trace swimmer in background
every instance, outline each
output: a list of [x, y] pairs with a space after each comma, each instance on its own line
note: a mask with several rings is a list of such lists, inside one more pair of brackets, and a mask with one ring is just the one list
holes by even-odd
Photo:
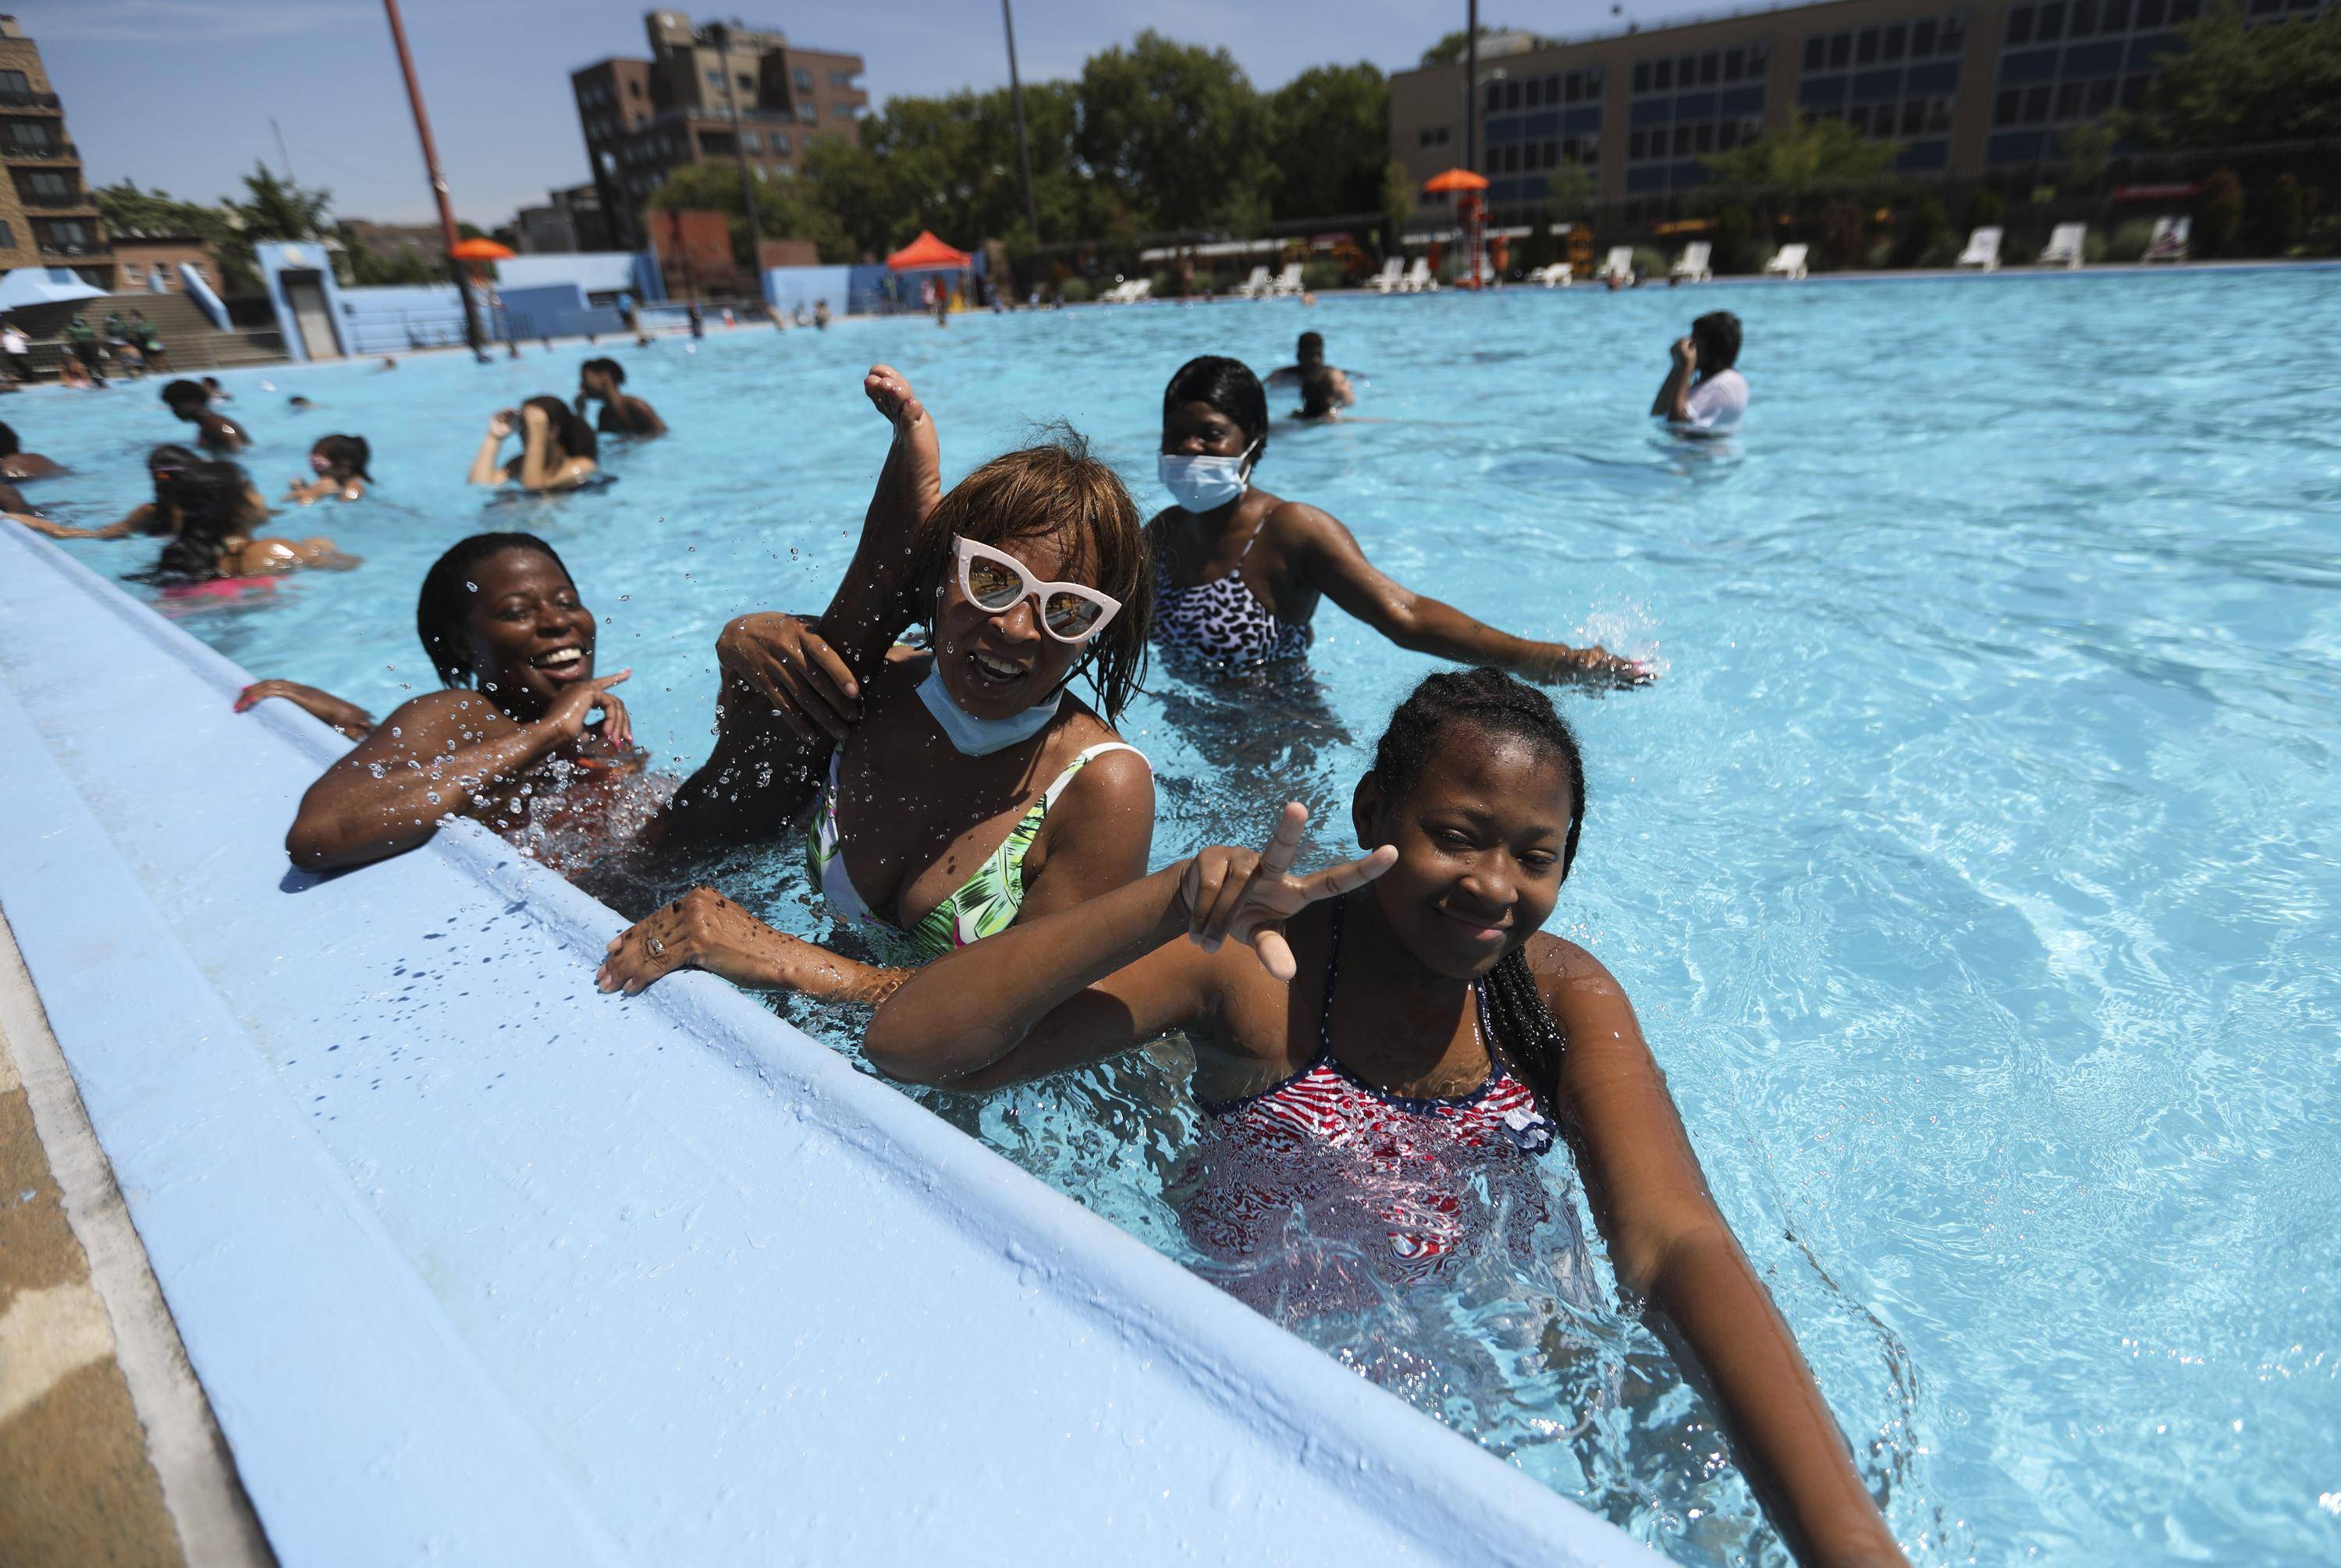
[[1326, 366], [1326, 351], [1322, 334], [1313, 331], [1300, 333], [1296, 346], [1296, 362], [1271, 372], [1262, 383], [1270, 388], [1300, 387], [1317, 371]]
[[22, 452], [20, 440], [12, 426], [0, 422], [0, 477], [12, 481], [26, 482], [69, 471], [64, 467], [45, 455]]
[[815, 303], [812, 323], [816, 329], [826, 330], [832, 319], [828, 303], [824, 298]]
[[[1719, 1211], [1623, 986], [1586, 948], [1543, 933], [1573, 862], [1588, 808], [1579, 745], [1545, 695], [1496, 670], [1432, 674], [1394, 712], [1350, 810], [1362, 858], [1303, 876], [1292, 871], [1307, 813], [1288, 805], [1266, 849], [1210, 848], [1107, 894], [943, 956], [892, 992], [862, 1038], [865, 1060], [894, 1079], [977, 1095], [1104, 1063], [1177, 1031], [1193, 1049], [1191, 1087], [1206, 1126], [1176, 1200], [1181, 1230], [1206, 1256], [1233, 1265], [1230, 1289], [1289, 1323], [1442, 1284], [1489, 1255], [1555, 1279], [1546, 1223], [1576, 1242], [1573, 1205], [1554, 1215], [1540, 1161], [1580, 1180], [1629, 1310], [1643, 1315], [1711, 1400], [1750, 1488], [1800, 1562], [1908, 1568], [1792, 1334]], [[1340, 1260], [1311, 1276], [1291, 1237], [1300, 1228], [1340, 1248]]]
[[[183, 509], [180, 480], [206, 461], [198, 453], [179, 445], [164, 445], [151, 450], [147, 461], [153, 499], [135, 506], [119, 521], [97, 529], [82, 528], [35, 516], [20, 516], [15, 519], [46, 536], [61, 540], [117, 540], [134, 536], [173, 537], [181, 531]], [[270, 509], [255, 489], [247, 484], [235, 526], [246, 537], [258, 531], [271, 517]]]
[[334, 497], [348, 502], [361, 498], [373, 480], [369, 471], [370, 444], [361, 436], [336, 434], [323, 437], [313, 445], [308, 462], [315, 477], [309, 481], [294, 478], [284, 500], [305, 506]]
[[[802, 837], [807, 877], [837, 921], [868, 926], [892, 952], [867, 964], [774, 929], [712, 888], [701, 888], [650, 914], [611, 944], [596, 981], [604, 991], [637, 992], [676, 968], [701, 968], [742, 985], [862, 1004], [878, 1001], [918, 963], [1143, 876], [1156, 813], [1151, 766], [1111, 728], [1135, 692], [1145, 658], [1149, 569], [1138, 511], [1116, 474], [1071, 434], [991, 459], [942, 495], [934, 423], [897, 372], [873, 366], [863, 390], [895, 431], [853, 561], [819, 621], [772, 613], [742, 617], [727, 626], [717, 648], [725, 676], [714, 754], [678, 794], [663, 826], [669, 846]], [[926, 651], [893, 646], [913, 619], [931, 629]], [[1084, 673], [1097, 694], [1093, 708], [1067, 690]]]
[[1355, 398], [1345, 372], [1335, 367], [1320, 364], [1301, 384], [1301, 405], [1291, 415], [1295, 420], [1306, 422], [1331, 422], [1340, 418], [1340, 410], [1354, 405]]
[[[200, 461], [174, 476], [168, 491], [178, 524], [154, 567], [134, 579], [165, 587], [186, 587], [230, 578], [270, 577], [302, 569], [348, 570], [361, 562], [340, 552], [329, 538], [319, 536], [299, 541], [254, 537], [251, 501], [257, 497], [243, 468], [230, 461]], [[264, 506], [257, 521], [265, 520]]]
[[1496, 665], [1535, 679], [1605, 687], [1639, 685], [1653, 678], [1642, 665], [1598, 647], [1584, 649], [1515, 637], [1397, 582], [1372, 567], [1349, 529], [1321, 509], [1278, 497], [1250, 483], [1270, 439], [1265, 392], [1249, 369], [1234, 359], [1204, 355], [1180, 368], [1165, 390], [1159, 475], [1175, 501], [1148, 525], [1157, 571], [1154, 642], [1167, 659], [1216, 674], [1306, 654], [1320, 600], [1326, 598], [1403, 649], [1463, 662]]
[[215, 376], [204, 376], [199, 381], [204, 391], [207, 402], [214, 407], [233, 401], [232, 395], [225, 391]]
[[[468, 483], [491, 487], [509, 483], [536, 492], [573, 489], [598, 472], [598, 442], [593, 432], [576, 412], [556, 397], [542, 395], [529, 399], [519, 410], [503, 410], [493, 415], [467, 476]], [[517, 430], [523, 436], [522, 453], [509, 463], [499, 462], [502, 442]]]
[[1695, 319], [1689, 334], [1672, 344], [1670, 368], [1654, 400], [1650, 413], [1686, 432], [1721, 433], [1738, 424], [1749, 402], [1747, 382], [1734, 367], [1743, 340], [1739, 319], [1729, 312], [1713, 312]]
[[[425, 575], [416, 608], [417, 631], [444, 688], [404, 701], [308, 789], [285, 839], [293, 863], [312, 871], [350, 868], [389, 858], [426, 843], [448, 818], [469, 817], [508, 837], [562, 815], [605, 819], [616, 806], [615, 781], [642, 770], [646, 756], [634, 747], [625, 706], [611, 692], [631, 671], [597, 677], [594, 660], [597, 623], [553, 549], [532, 534], [492, 533], [465, 538], [443, 554]], [[260, 682], [238, 697], [239, 712], [272, 697], [285, 697], [348, 734], [368, 717], [362, 709], [293, 682]]]
[[196, 444], [215, 454], [226, 455], [240, 452], [251, 443], [248, 432], [234, 421], [212, 409], [209, 394], [200, 382], [181, 379], [167, 382], [161, 392], [161, 399], [175, 418], [197, 427]]
[[589, 402], [598, 401], [602, 405], [595, 421], [599, 432], [647, 438], [667, 434], [670, 429], [648, 402], [623, 392], [626, 373], [621, 364], [611, 357], [586, 360], [580, 367], [580, 385], [573, 407], [582, 418]]

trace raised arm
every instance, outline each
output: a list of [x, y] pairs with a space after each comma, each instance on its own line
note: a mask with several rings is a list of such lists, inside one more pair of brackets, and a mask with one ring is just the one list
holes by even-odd
[[1664, 417], [1675, 422], [1689, 422], [1691, 419], [1688, 401], [1697, 363], [1697, 348], [1693, 339], [1686, 335], [1672, 345], [1670, 368], [1654, 401], [1650, 412], [1653, 417]]
[[493, 487], [503, 482], [503, 471], [499, 460], [503, 442], [513, 431], [513, 418], [508, 411], [501, 411], [491, 418], [481, 445], [476, 452], [467, 476], [467, 483]]
[[1905, 1563], [1788, 1327], [1716, 1206], [1667, 1087], [1622, 988], [1598, 960], [1569, 943], [1540, 942], [1531, 951], [1531, 967], [1568, 1042], [1554, 1096], [1571, 1121], [1584, 1184], [1621, 1285], [1647, 1300], [1683, 1372], [1708, 1393], [1721, 1413], [1743, 1472], [1783, 1537], [1802, 1563], [1901, 1565]]
[[1642, 684], [1651, 678], [1642, 665], [1596, 646], [1587, 649], [1527, 640], [1494, 629], [1443, 602], [1412, 591], [1372, 567], [1349, 529], [1320, 509], [1286, 501], [1280, 508], [1300, 545], [1290, 556], [1312, 587], [1403, 649], [1465, 663], [1494, 665], [1541, 681], [1569, 681], [1603, 687]]
[[493, 825], [503, 825], [502, 810], [524, 819], [525, 811], [488, 797], [507, 779], [581, 736], [595, 709], [605, 714], [604, 735], [621, 750], [632, 741], [623, 707], [605, 690], [626, 680], [629, 670], [572, 687], [544, 717], [526, 725], [513, 724], [476, 694], [456, 691], [433, 692], [405, 703], [307, 790], [285, 840], [288, 856], [310, 871], [345, 868], [392, 858], [426, 842], [449, 815], [487, 815]]
[[519, 482], [529, 491], [543, 491], [566, 479], [568, 464], [556, 471], [550, 461], [548, 451], [551, 442], [550, 423], [543, 409], [524, 404], [521, 411], [523, 446]]

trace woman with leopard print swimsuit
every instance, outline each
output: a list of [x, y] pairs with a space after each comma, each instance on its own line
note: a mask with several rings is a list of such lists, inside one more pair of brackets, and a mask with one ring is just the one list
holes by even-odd
[[1605, 687], [1639, 685], [1652, 678], [1645, 667], [1597, 647], [1582, 649], [1513, 637], [1390, 580], [1370, 564], [1350, 531], [1320, 509], [1281, 499], [1250, 483], [1270, 433], [1265, 392], [1250, 369], [1233, 359], [1205, 355], [1181, 366], [1166, 389], [1161, 472], [1178, 503], [1157, 516], [1147, 529], [1155, 556], [1154, 644], [1166, 664], [1182, 671], [1207, 675], [1253, 669], [1306, 655], [1318, 600], [1324, 595], [1402, 648], [1466, 663], [1497, 666], [1536, 680]]

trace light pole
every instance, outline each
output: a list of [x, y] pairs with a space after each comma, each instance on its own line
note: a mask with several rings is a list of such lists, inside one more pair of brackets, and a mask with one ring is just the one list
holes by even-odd
[[1029, 226], [1037, 245], [1041, 237], [1031, 164], [1023, 101], [1016, 57], [1011, 0], [1002, 0], [1003, 20], [1011, 86], [1011, 96], [1020, 164]]
[[[1475, 174], [1476, 128], [1478, 116], [1478, 100], [1480, 88], [1487, 84], [1505, 80], [1508, 75], [1504, 67], [1494, 67], [1483, 74], [1466, 71], [1462, 105], [1467, 134], [1465, 168]], [[1469, 287], [1479, 287], [1479, 247], [1474, 243], [1471, 248]], [[1464, 193], [1459, 198], [1459, 206], [1482, 199], [1472, 193]]]
[[732, 34], [727, 25], [718, 22], [713, 27], [724, 81], [726, 105], [732, 122], [735, 154], [746, 220], [751, 272], [758, 299], [762, 297], [759, 242], [760, 234], [759, 214], [754, 188], [744, 150], [745, 129], [741, 120], [734, 91], [731, 55]]
[[439, 164], [396, 0], [384, 0], [386, 15], [403, 75], [429, 179], [434, 194], [450, 273], [458, 288], [465, 323], [467, 342], [477, 359], [484, 357], [483, 333], [471, 285], [453, 253], [459, 239], [447, 186]]
[[1476, 160], [1477, 148], [1475, 103], [1477, 67], [1477, 0], [1468, 0], [1464, 76], [1466, 86], [1464, 108], [1466, 139], [1464, 168], [1469, 172], [1477, 174]]

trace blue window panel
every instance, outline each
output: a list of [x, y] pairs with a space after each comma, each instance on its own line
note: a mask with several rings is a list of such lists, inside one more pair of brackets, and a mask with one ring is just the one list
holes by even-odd
[[2036, 131], [2017, 131], [1995, 134], [1988, 141], [1987, 148], [1987, 162], [1992, 164], [2035, 162], [2043, 155], [2046, 144], [2046, 134]]
[[1959, 63], [1955, 60], [1912, 65], [1906, 74], [1906, 91], [1912, 95], [1948, 95], [1957, 92], [1959, 76]]
[[2107, 76], [2118, 74], [2122, 70], [2123, 46], [2119, 41], [2108, 41], [2068, 47], [2065, 52], [2063, 74], [2067, 78]]
[[1711, 177], [1711, 173], [1702, 162], [1681, 162], [1671, 165], [1671, 182], [1673, 188], [1679, 190], [1701, 184]]
[[2002, 86], [2054, 81], [2057, 74], [2059, 51], [2054, 48], [2008, 53], [2000, 59], [1999, 82]]
[[1897, 160], [1897, 172], [1907, 173], [1939, 172], [1948, 166], [1948, 142], [1942, 140], [1932, 140], [1909, 144]]
[[1672, 104], [1669, 99], [1644, 99], [1632, 104], [1630, 110], [1630, 125], [1635, 128], [1667, 125], [1670, 123]]
[[1485, 141], [1490, 146], [1515, 142], [1522, 139], [1521, 119], [1518, 115], [1489, 120], [1485, 125]]
[[1730, 88], [1719, 94], [1720, 114], [1726, 118], [1762, 114], [1766, 89], [1760, 84]]
[[1666, 188], [1666, 169], [1662, 166], [1629, 167], [1627, 171], [1626, 188], [1629, 194], [1643, 194], [1663, 192]]
[[2128, 45], [2127, 69], [2134, 71], [2149, 69], [2157, 55], [2177, 51], [2179, 46], [2177, 37], [2165, 34], [2133, 39]]
[[1807, 80], [1799, 85], [1798, 105], [1810, 109], [1838, 106], [1844, 103], [1848, 80], [1844, 75]]
[[1569, 134], [1599, 132], [1601, 127], [1602, 111], [1599, 105], [1569, 109], [1564, 114], [1563, 132]]
[[1716, 114], [1716, 94], [1708, 92], [1680, 95], [1675, 101], [1675, 118], [1678, 122], [1713, 119]]
[[1531, 140], [1553, 135], [1559, 134], [1560, 116], [1558, 112], [1545, 112], [1527, 116], [1525, 122], [1525, 135]]
[[1851, 82], [1850, 102], [1866, 103], [1895, 98], [1900, 96], [1900, 81], [1902, 74], [1899, 69], [1884, 69], [1858, 74]]

